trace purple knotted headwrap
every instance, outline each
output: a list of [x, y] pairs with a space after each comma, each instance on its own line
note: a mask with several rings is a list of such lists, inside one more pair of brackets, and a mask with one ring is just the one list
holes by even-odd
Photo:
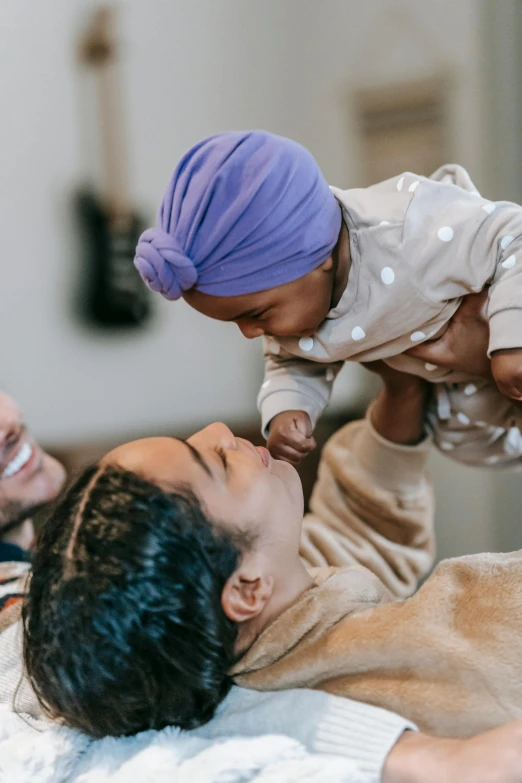
[[176, 168], [161, 203], [156, 227], [142, 233], [137, 249], [135, 264], [147, 286], [171, 300], [179, 299], [183, 292], [193, 288], [211, 295], [229, 296], [257, 292], [287, 283], [306, 275], [328, 258], [337, 241], [341, 225], [341, 210], [312, 155], [300, 145], [288, 139], [261, 131], [221, 133], [204, 140], [187, 152]]

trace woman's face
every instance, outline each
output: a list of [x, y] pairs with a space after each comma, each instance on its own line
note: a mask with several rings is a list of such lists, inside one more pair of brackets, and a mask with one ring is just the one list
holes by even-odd
[[275, 573], [297, 559], [303, 512], [303, 497], [300, 479], [294, 468], [286, 462], [273, 459], [264, 447], [255, 447], [248, 441], [236, 437], [224, 424], [215, 423], [196, 433], [186, 441], [165, 437], [143, 439], [120, 446], [108, 454], [103, 461], [137, 473], [168, 491], [173, 491], [188, 488], [198, 497], [209, 517], [227, 530], [253, 533], [256, 550], [262, 550], [270, 557]]

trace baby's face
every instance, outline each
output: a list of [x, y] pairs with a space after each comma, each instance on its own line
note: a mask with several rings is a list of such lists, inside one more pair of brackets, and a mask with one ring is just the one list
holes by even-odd
[[211, 318], [222, 321], [236, 322], [245, 337], [252, 339], [265, 335], [276, 337], [294, 337], [299, 338], [313, 335], [325, 319], [332, 305], [334, 278], [332, 259], [328, 258], [322, 265], [305, 276], [287, 284], [256, 293], [229, 297], [209, 295], [192, 289], [184, 294], [185, 300], [197, 311]]

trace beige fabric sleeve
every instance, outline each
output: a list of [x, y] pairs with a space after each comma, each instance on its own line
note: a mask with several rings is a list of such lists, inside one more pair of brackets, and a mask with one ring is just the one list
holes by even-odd
[[332, 437], [324, 448], [319, 469], [319, 477], [311, 499], [311, 513], [304, 518], [300, 552], [303, 559], [310, 567], [329, 566], [341, 567], [358, 563], [372, 571], [396, 597], [404, 598], [414, 592], [420, 578], [428, 572], [434, 559], [433, 500], [431, 484], [427, 475], [425, 465], [430, 443], [429, 439], [414, 447], [396, 445], [379, 437], [368, 417], [364, 420], [348, 424]]
[[273, 340], [265, 337], [264, 342], [265, 376], [258, 397], [258, 406], [262, 419], [262, 432], [267, 438], [270, 421], [278, 414], [288, 410], [301, 410], [308, 413], [314, 427], [319, 417], [329, 402], [334, 380], [342, 366], [343, 362], [326, 363], [304, 360], [289, 353]]
[[488, 351], [489, 357], [493, 351], [504, 349], [522, 348], [522, 208], [517, 205], [503, 202], [496, 205], [496, 209], [491, 215], [491, 219], [494, 224], [495, 240], [491, 251], [496, 256], [496, 269], [490, 291], [487, 314], [490, 326], [490, 339]]
[[435, 173], [430, 180], [423, 180], [410, 204], [404, 225], [403, 248], [406, 261], [410, 264], [412, 277], [417, 287], [430, 302], [442, 302], [482, 290], [486, 284], [491, 284], [488, 311], [490, 326], [489, 356], [495, 350], [522, 347], [522, 206], [509, 202], [491, 202], [473, 190], [473, 184], [464, 170], [455, 166], [447, 166]]

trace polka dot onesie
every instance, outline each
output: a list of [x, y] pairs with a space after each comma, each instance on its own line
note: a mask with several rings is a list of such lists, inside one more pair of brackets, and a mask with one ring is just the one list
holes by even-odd
[[489, 353], [499, 349], [522, 348], [522, 207], [508, 202], [492, 202], [481, 197], [466, 171], [458, 165], [443, 166], [429, 178], [407, 173], [365, 189], [332, 190], [340, 204], [350, 236], [351, 264], [347, 286], [338, 304], [311, 338], [265, 339], [265, 376], [258, 400], [265, 434], [272, 417], [286, 410], [306, 410], [314, 425], [329, 401], [333, 382], [344, 361], [369, 361], [384, 359], [390, 366], [426, 378], [437, 386], [426, 418], [439, 448], [457, 461], [475, 465], [522, 464], [522, 411], [502, 396], [493, 382], [445, 370], [403, 354], [409, 347], [433, 337], [447, 324], [466, 294], [475, 293], [490, 285], [487, 315], [490, 327]]

